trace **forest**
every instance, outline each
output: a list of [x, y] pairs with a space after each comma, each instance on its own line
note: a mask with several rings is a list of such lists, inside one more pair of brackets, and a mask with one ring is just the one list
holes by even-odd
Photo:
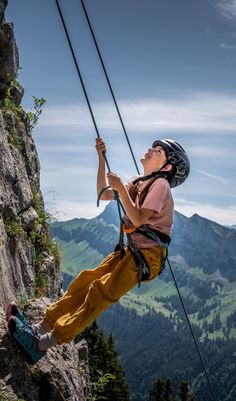
[[[176, 393], [180, 381], [187, 381], [199, 401], [211, 401], [211, 394], [204, 373], [192, 339], [184, 318], [177, 321], [166, 317], [151, 310], [142, 316], [138, 315], [134, 310], [126, 308], [119, 304], [115, 304], [98, 319], [98, 323], [107, 335], [112, 332], [115, 339], [116, 346], [126, 373], [126, 377], [131, 391], [131, 401], [145, 401], [152, 385], [156, 378], [170, 378]], [[233, 401], [236, 397], [235, 369], [236, 339], [226, 335], [223, 339], [217, 338], [213, 340], [206, 337], [200, 343], [200, 348], [213, 386], [218, 399], [222, 401]], [[201, 338], [202, 332], [198, 326], [192, 325], [197, 338]]]

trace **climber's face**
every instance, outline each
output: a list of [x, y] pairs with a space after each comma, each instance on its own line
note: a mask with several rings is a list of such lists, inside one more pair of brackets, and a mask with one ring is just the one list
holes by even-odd
[[[166, 163], [167, 159], [165, 151], [162, 147], [158, 145], [154, 148], [149, 148], [142, 158], [141, 159], [141, 163], [142, 163], [145, 170], [148, 170], [148, 173], [153, 171], [157, 171], [161, 170], [162, 166]], [[165, 171], [169, 170], [168, 165], [162, 170]], [[167, 166], [167, 170], [166, 169]]]

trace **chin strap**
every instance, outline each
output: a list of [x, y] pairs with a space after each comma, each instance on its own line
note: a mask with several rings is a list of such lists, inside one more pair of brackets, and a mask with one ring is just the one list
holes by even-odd
[[168, 175], [167, 172], [161, 172], [160, 170], [158, 171], [153, 172], [150, 174], [145, 176], [139, 177], [132, 182], [132, 184], [136, 184], [140, 181], [145, 181], [151, 178], [158, 178], [162, 177], [168, 179]]
[[149, 174], [145, 176], [139, 177], [132, 182], [134, 185], [140, 181], [145, 181], [149, 179], [154, 177], [158, 178], [162, 177], [168, 179], [168, 172], [166, 171], [162, 171], [162, 169], [166, 167], [166, 166], [170, 164], [169, 160], [166, 160], [166, 161], [158, 171], [155, 171], [150, 174]]

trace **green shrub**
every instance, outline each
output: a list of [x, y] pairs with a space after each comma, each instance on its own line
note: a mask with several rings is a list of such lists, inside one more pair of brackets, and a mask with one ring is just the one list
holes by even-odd
[[55, 263], [56, 266], [58, 270], [59, 270], [61, 263], [62, 253], [62, 249], [58, 243], [53, 239], [50, 239], [47, 244], [46, 247], [46, 251], [54, 257]]
[[[24, 117], [25, 113], [21, 105], [16, 105], [14, 101], [11, 98], [9, 88], [7, 91], [7, 96], [3, 99], [1, 101], [1, 110], [3, 114], [3, 117], [5, 116], [7, 111], [12, 111], [17, 119], [21, 120]], [[6, 122], [7, 124], [7, 119], [5, 120], [5, 117], [4, 120]]]
[[19, 304], [19, 307], [23, 308], [27, 303], [28, 305], [29, 300], [29, 296], [26, 294], [20, 294], [16, 296], [16, 302], [18, 306]]
[[42, 112], [42, 106], [45, 104], [46, 100], [47, 99], [41, 98], [36, 98], [34, 95], [33, 97], [34, 101], [33, 110], [35, 111], [31, 111], [27, 113], [28, 123], [27, 123], [30, 133], [38, 122], [39, 117]]
[[36, 297], [40, 297], [44, 295], [47, 295], [47, 291], [49, 280], [48, 275], [44, 272], [40, 271], [36, 274], [35, 283]]
[[18, 136], [17, 131], [14, 127], [10, 126], [9, 125], [7, 129], [8, 133], [8, 142], [14, 146], [19, 150], [22, 151], [23, 149], [23, 145], [22, 138]]
[[14, 238], [20, 235], [24, 234], [24, 230], [22, 226], [19, 218], [13, 217], [9, 217], [5, 219], [4, 223], [6, 232], [9, 237]]

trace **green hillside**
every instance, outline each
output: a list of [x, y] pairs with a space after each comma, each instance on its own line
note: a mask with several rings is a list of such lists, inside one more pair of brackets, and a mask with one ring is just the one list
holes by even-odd
[[[226, 335], [236, 336], [236, 329], [232, 323], [236, 309], [236, 281], [229, 280], [233, 276], [230, 272], [235, 270], [232, 264], [235, 258], [235, 248], [231, 248], [231, 252], [225, 255], [221, 271], [207, 268], [205, 260], [206, 256], [202, 253], [202, 264], [194, 267], [189, 263], [191, 244], [188, 240], [188, 250], [186, 254], [186, 244], [180, 241], [181, 237], [193, 237], [192, 233], [200, 230], [208, 233], [208, 257], [211, 256], [211, 264], [214, 265], [216, 260], [220, 259], [220, 255], [211, 254], [209, 250], [220, 243], [224, 246], [225, 237], [234, 242], [236, 235], [236, 231], [195, 215], [189, 219], [176, 212], [175, 217], [175, 224], [178, 230], [169, 251], [176, 254], [170, 258], [177, 282], [186, 305], [190, 318], [202, 331], [202, 337], [208, 336], [213, 339], [217, 337], [222, 338]], [[54, 222], [51, 226], [52, 235], [59, 243], [63, 250], [62, 269], [66, 275], [66, 283], [83, 269], [95, 268], [100, 264], [106, 254], [113, 250], [118, 237], [117, 217], [114, 213], [114, 206], [112, 202], [99, 217], [91, 219], [75, 219], [64, 222]], [[159, 278], [147, 284], [142, 284], [141, 288], [136, 288], [119, 301], [126, 307], [133, 309], [141, 316], [151, 310], [162, 313], [164, 316], [171, 317], [179, 316], [181, 309], [177, 293], [170, 273], [167, 268]], [[192, 248], [193, 266], [196, 260], [196, 253]], [[182, 254], [186, 255], [188, 262], [184, 258]], [[201, 253], [198, 257], [201, 263]]]
[[[131, 401], [145, 401], [151, 385], [157, 377], [162, 378], [169, 377], [176, 389], [180, 380], [187, 380], [197, 397], [197, 401], [211, 401], [212, 397], [197, 353], [190, 332], [183, 315], [167, 317], [150, 309], [146, 314], [138, 315], [134, 309], [125, 307], [118, 302], [100, 316], [98, 323], [106, 334], [112, 333], [116, 341], [116, 346], [126, 371], [126, 375], [132, 395]], [[198, 340], [207, 370], [218, 401], [235, 401], [236, 397], [235, 372], [236, 339], [226, 334], [224, 338], [211, 339], [206, 336], [203, 340], [201, 328], [192, 323], [193, 329]]]
[[70, 275], [75, 276], [82, 270], [97, 267], [103, 259], [103, 255], [100, 254], [97, 250], [90, 247], [86, 241], [82, 241], [77, 243], [73, 240], [67, 242], [60, 239], [56, 238], [62, 250], [62, 269], [63, 273], [66, 273]]
[[[236, 230], [222, 226], [196, 215], [191, 218], [175, 213], [175, 230], [170, 248], [170, 261], [191, 322], [201, 347], [220, 401], [232, 401], [236, 399], [235, 367], [236, 345], [236, 281], [235, 277], [236, 245]], [[175, 286], [168, 266], [163, 273], [155, 280], [135, 288], [107, 311], [98, 320], [105, 333], [114, 335], [131, 390], [133, 401], [145, 401], [145, 395], [156, 377], [170, 377], [175, 386], [182, 380], [188, 380], [198, 396], [198, 401], [210, 401], [211, 397], [195, 350]], [[75, 219], [71, 221], [53, 223], [51, 230], [53, 236], [60, 244], [63, 250], [63, 259], [62, 266], [65, 277], [65, 287], [83, 268], [95, 268], [107, 254], [113, 250], [118, 238], [117, 216], [113, 221], [113, 206], [110, 204], [101, 215], [94, 219]], [[144, 369], [137, 370], [140, 360]]]
[[[186, 308], [191, 322], [200, 328], [202, 332], [201, 338], [207, 337], [212, 339], [219, 338], [224, 338], [226, 334], [232, 337], [236, 337], [236, 328], [230, 323], [230, 319], [236, 310], [236, 286], [231, 285], [226, 281], [225, 283], [210, 277], [203, 273], [202, 269], [195, 269], [191, 268], [183, 273], [182, 268], [174, 264], [172, 260], [180, 291], [186, 305]], [[176, 289], [171, 279], [168, 271], [166, 270], [161, 277], [148, 284], [142, 284], [140, 289], [136, 288], [120, 300], [121, 305], [134, 310], [140, 315], [147, 313], [151, 310], [161, 313], [166, 317], [175, 318], [181, 315], [182, 309]]]

